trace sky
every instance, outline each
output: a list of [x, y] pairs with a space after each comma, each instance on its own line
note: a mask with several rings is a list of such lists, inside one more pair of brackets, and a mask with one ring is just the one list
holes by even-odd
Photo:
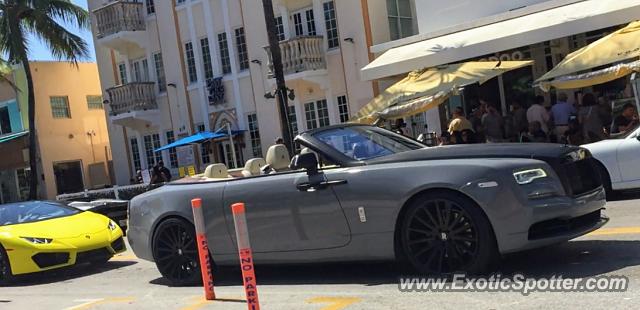
[[[29, 60], [57, 60], [51, 54], [48, 49], [46, 45], [39, 41], [37, 38], [31, 37], [29, 47]], [[70, 31], [81, 36], [87, 43], [90, 56], [91, 57], [87, 59], [83, 59], [80, 61], [95, 61], [95, 51], [93, 43], [93, 38], [90, 30], [80, 30], [72, 24], [68, 25], [65, 25], [65, 28]], [[72, 2], [83, 7], [83, 8], [87, 9], [87, 0], [72, 0]]]

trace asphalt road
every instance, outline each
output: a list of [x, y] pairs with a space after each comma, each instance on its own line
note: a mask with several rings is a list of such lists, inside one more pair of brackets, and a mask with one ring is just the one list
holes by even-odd
[[[462, 308], [499, 309], [515, 308], [522, 309], [552, 308], [617, 309], [637, 309], [640, 304], [640, 194], [631, 194], [608, 204], [607, 214], [612, 219], [605, 228], [565, 244], [508, 256], [500, 264], [499, 271], [506, 274], [517, 272], [536, 277], [560, 274], [566, 277], [582, 277], [606, 275], [624, 275], [630, 279], [629, 291], [618, 293], [551, 293], [537, 292], [524, 296], [518, 292], [484, 293], [439, 292], [401, 293], [398, 289], [399, 267], [392, 263], [267, 267], [256, 267], [261, 309], [426, 309], [458, 309]], [[218, 301], [207, 302], [203, 300], [203, 289], [199, 287], [168, 287], [152, 263], [137, 259], [130, 251], [116, 257], [103, 267], [98, 269], [85, 266], [23, 278], [13, 286], [0, 288], [0, 309], [247, 309], [240, 274], [234, 270], [218, 270], [215, 281]]]

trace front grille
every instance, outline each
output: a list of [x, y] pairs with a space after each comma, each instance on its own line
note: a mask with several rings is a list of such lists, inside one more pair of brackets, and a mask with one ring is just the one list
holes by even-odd
[[118, 238], [118, 239], [111, 243], [111, 247], [114, 251], [118, 252], [126, 250], [124, 241], [122, 237]]
[[51, 253], [39, 253], [33, 256], [32, 259], [36, 264], [40, 268], [45, 268], [68, 263], [70, 256], [68, 252], [55, 252]]
[[99, 261], [108, 257], [110, 257], [114, 255], [106, 248], [101, 248], [99, 249], [98, 249], [82, 252], [77, 253], [76, 261], [76, 265], [78, 263], [83, 263], [95, 261]]
[[531, 240], [541, 239], [565, 235], [586, 230], [587, 229], [596, 225], [601, 219], [601, 210], [600, 210], [578, 217], [567, 219], [555, 219], [538, 222], [530, 227], [528, 235], [528, 239]]
[[592, 191], [596, 189], [602, 185], [602, 181], [594, 159], [589, 152], [583, 149], [579, 150], [585, 153], [583, 159], [574, 159], [571, 155], [576, 152], [568, 153], [565, 157], [557, 158], [549, 158], [543, 159], [552, 166], [554, 170], [560, 179], [568, 196], [572, 197], [576, 197]]

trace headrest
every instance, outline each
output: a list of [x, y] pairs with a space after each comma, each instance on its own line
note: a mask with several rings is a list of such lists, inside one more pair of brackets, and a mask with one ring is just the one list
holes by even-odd
[[251, 159], [246, 162], [243, 170], [242, 173], [244, 177], [256, 176], [261, 174], [261, 168], [265, 166], [267, 164], [266, 163], [265, 159], [261, 158], [253, 158], [255, 159]]
[[227, 178], [229, 177], [226, 165], [219, 163], [215, 164], [212, 164], [208, 166], [205, 170], [204, 177], [207, 178], [215, 178], [213, 179]]
[[277, 170], [289, 168], [288, 167], [290, 163], [290, 159], [288, 151], [284, 144], [278, 144], [270, 147], [267, 152], [266, 159], [266, 163], [273, 169]]

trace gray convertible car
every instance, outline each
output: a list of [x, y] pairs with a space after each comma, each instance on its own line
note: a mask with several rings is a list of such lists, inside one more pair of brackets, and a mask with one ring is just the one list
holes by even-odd
[[460, 271], [474, 273], [486, 271], [501, 255], [566, 241], [597, 229], [608, 221], [602, 213], [605, 203], [605, 195], [600, 177], [589, 152], [583, 148], [555, 144], [486, 144], [448, 146], [428, 148], [415, 141], [380, 128], [361, 125], [337, 125], [310, 131], [296, 137], [296, 142], [304, 149], [291, 160], [283, 145], [270, 147], [265, 160], [253, 158], [242, 171], [229, 171], [221, 164], [210, 165], [204, 175], [181, 180], [136, 197], [130, 202], [128, 236], [131, 247], [138, 257], [155, 262], [161, 274], [176, 286], [197, 281], [200, 277], [190, 202], [193, 197], [202, 197], [210, 250], [216, 265], [238, 265], [234, 228], [230, 204], [245, 201], [251, 242], [257, 264], [311, 263], [348, 261], [397, 260], [405, 262], [417, 273], [439, 274]]

